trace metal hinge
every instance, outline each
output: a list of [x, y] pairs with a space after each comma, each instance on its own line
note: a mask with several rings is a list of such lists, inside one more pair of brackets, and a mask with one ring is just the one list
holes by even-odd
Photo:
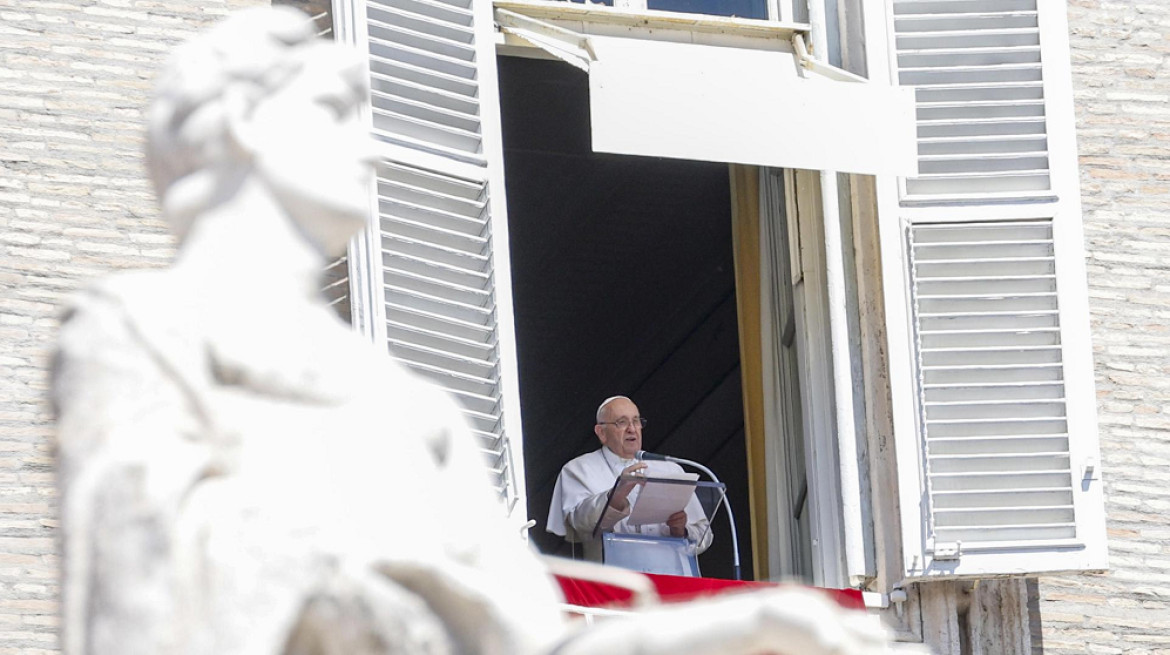
[[961, 542], [956, 542], [940, 543], [936, 542], [932, 555], [935, 561], [958, 561], [961, 557]]

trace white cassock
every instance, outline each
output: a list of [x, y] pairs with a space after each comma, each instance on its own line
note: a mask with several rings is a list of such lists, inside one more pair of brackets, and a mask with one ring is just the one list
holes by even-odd
[[[664, 523], [636, 526], [628, 524], [627, 520], [640, 488], [631, 491], [627, 507], [623, 512], [607, 506], [608, 495], [621, 471], [635, 463], [635, 459], [624, 459], [603, 447], [595, 451], [578, 457], [565, 464], [556, 481], [546, 527], [547, 531], [563, 537], [569, 542], [583, 544], [585, 559], [601, 562], [601, 540], [593, 536], [594, 528], [601, 519], [601, 527], [598, 533], [609, 532], [658, 536], [671, 536], [668, 526]], [[710, 546], [712, 539], [709, 522], [696, 496], [692, 495], [685, 508], [687, 516], [687, 538], [697, 544], [697, 553], [702, 553]], [[646, 475], [653, 478], [655, 474], [679, 473], [683, 471], [675, 462], [647, 461]]]

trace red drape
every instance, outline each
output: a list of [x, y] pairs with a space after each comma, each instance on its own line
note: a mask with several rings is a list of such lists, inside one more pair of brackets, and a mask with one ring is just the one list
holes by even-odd
[[[650, 574], [644, 574], [654, 585], [663, 602], [683, 602], [702, 597], [746, 590], [781, 587], [778, 583], [743, 581]], [[556, 576], [568, 603], [582, 606], [619, 608], [628, 606], [631, 598], [631, 593], [623, 588], [601, 583], [560, 576]], [[843, 607], [855, 609], [865, 609], [861, 591], [852, 589], [819, 589]]]

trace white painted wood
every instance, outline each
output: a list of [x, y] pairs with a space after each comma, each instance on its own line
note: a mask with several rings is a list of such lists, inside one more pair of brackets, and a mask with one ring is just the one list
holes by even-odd
[[523, 523], [526, 511], [514, 333], [493, 22], [491, 0], [338, 0], [346, 20], [340, 34], [368, 53], [371, 87], [369, 117], [382, 159], [372, 199], [376, 224], [353, 248], [354, 260], [362, 264], [354, 283], [361, 289], [360, 313], [364, 330], [401, 360], [455, 396], [479, 441], [495, 486], [505, 498], [513, 518]]
[[[518, 348], [516, 339], [510, 257], [510, 244], [503, 159], [503, 137], [501, 123], [497, 63], [492, 37], [494, 30], [491, 0], [473, 0], [476, 16], [480, 94], [481, 129], [488, 169], [489, 207], [492, 219], [493, 272], [495, 293], [499, 381], [503, 423], [501, 427], [511, 488], [508, 497], [512, 505], [511, 515], [517, 527], [527, 522], [527, 493], [523, 449], [524, 444], [519, 395]], [[522, 535], [527, 538], [527, 531], [523, 530]]]
[[919, 144], [921, 174], [906, 181], [907, 199], [984, 198], [994, 195], [1006, 198], [1036, 198], [1051, 194], [1040, 39], [1036, 0], [1005, 0], [993, 3], [960, 2], [942, 5], [912, 0], [893, 0], [893, 23], [897, 38], [897, 66], [901, 85], [917, 87]]
[[[887, 52], [890, 70], [909, 79], [928, 80], [935, 88], [964, 90], [944, 107], [953, 117], [936, 121], [939, 103], [919, 94], [920, 123], [947, 129], [962, 148], [946, 160], [963, 169], [939, 174], [933, 151], [923, 185], [908, 179], [900, 190], [891, 180], [878, 180], [892, 395], [898, 460], [904, 564], [908, 578], [959, 577], [1101, 569], [1107, 565], [1100, 479], [1095, 470], [1086, 478], [1086, 463], [1099, 462], [1071, 98], [1064, 2], [1040, 0], [1032, 10], [1013, 0], [982, 8], [981, 27], [963, 23], [972, 17], [939, 14], [979, 13], [963, 2], [938, 5], [892, 0], [892, 28], [930, 27], [913, 38], [941, 41], [928, 48]], [[1009, 132], [1024, 123], [1046, 139], [1046, 162], [1019, 175], [1005, 168], [1004, 148], [1015, 142]], [[963, 322], [985, 331], [1000, 325], [1022, 327], [1006, 333], [985, 332], [966, 342], [961, 334], [929, 334], [930, 322]], [[913, 263], [931, 255], [921, 242], [947, 234], [955, 237], [949, 264]], [[1035, 99], [1012, 95], [1024, 87], [1042, 103], [1043, 123], [1016, 120], [1016, 112], [1035, 110]], [[982, 376], [982, 384], [948, 388], [933, 386], [938, 376]], [[1051, 275], [1015, 281], [1001, 279], [1006, 274], [1036, 266], [1047, 267]], [[1020, 386], [1019, 377], [1051, 370], [1049, 383]], [[1023, 365], [1041, 357], [1051, 361], [1047, 370]], [[971, 130], [989, 128], [988, 139], [971, 139]], [[938, 144], [935, 132], [924, 130], [925, 143]], [[881, 62], [880, 46], [870, 51], [870, 62]], [[948, 281], [923, 282], [938, 273]], [[940, 349], [939, 340], [950, 340], [950, 350]], [[966, 146], [987, 144], [986, 153]], [[982, 269], [998, 270], [1000, 275], [983, 275]]]
[[788, 241], [788, 215], [783, 171], [760, 169], [761, 216], [760, 231], [762, 348], [765, 413], [767, 489], [774, 511], [768, 523], [769, 539], [769, 568], [775, 580], [798, 579], [809, 581], [813, 578], [809, 535], [810, 513], [807, 507], [807, 478], [801, 401], [797, 325]]
[[791, 20], [764, 20], [735, 17], [615, 7], [598, 4], [535, 0], [495, 0], [494, 6], [541, 20], [546, 20], [584, 34], [593, 35], [628, 36], [632, 38], [644, 37], [649, 39], [682, 40], [700, 42], [703, 34], [724, 34], [741, 39], [752, 39], [758, 41], [753, 47], [766, 47], [766, 41], [786, 43], [795, 32], [807, 32], [808, 24]]
[[799, 67], [790, 53], [775, 51], [760, 51], [596, 36], [591, 39], [597, 60], [590, 65], [590, 99], [594, 151], [807, 169], [892, 174], [916, 171], [910, 91], [871, 84], [835, 82]]
[[777, 270], [786, 263], [777, 256], [773, 236], [777, 224], [783, 220], [783, 195], [772, 181], [774, 176], [768, 169], [759, 169], [759, 225], [761, 369], [765, 443], [765, 488], [770, 510], [766, 523], [768, 551], [766, 555], [770, 574], [775, 579], [794, 575], [794, 551], [792, 534], [796, 523], [790, 519], [793, 500], [790, 493], [789, 470], [781, 453], [790, 437], [784, 421], [788, 413], [783, 402], [785, 386], [781, 376], [784, 369], [783, 352], [784, 321], [782, 317], [786, 292], [790, 293], [791, 286], [783, 282]]
[[660, 12], [511, 0], [496, 3], [496, 19], [508, 49], [529, 44], [590, 73], [594, 151], [813, 169], [901, 173], [916, 172], [910, 91], [876, 84], [811, 57], [804, 47], [805, 26], [723, 17], [706, 17]]
[[[820, 179], [826, 295], [834, 408], [837, 456], [840, 483], [842, 546], [845, 563], [845, 576], [850, 586], [859, 586], [873, 576], [872, 562], [867, 562], [864, 537], [861, 483], [853, 391], [860, 380], [853, 380], [845, 276], [840, 208], [836, 167], [820, 170]], [[811, 37], [818, 52], [829, 53], [825, 6], [819, 2], [810, 2]]]
[[[351, 304], [351, 325], [374, 344], [386, 344], [385, 317], [385, 306], [381, 299], [381, 285], [377, 282], [381, 277], [381, 265], [376, 246], [379, 227], [376, 222], [370, 221], [362, 231], [353, 237], [348, 247], [349, 273]], [[335, 41], [357, 49], [366, 41], [366, 23], [357, 14], [358, 8], [352, 0], [332, 0], [333, 36]], [[370, 216], [377, 216], [376, 182], [371, 180], [369, 191], [369, 206]], [[359, 109], [366, 125], [372, 125], [370, 104], [366, 102]], [[367, 77], [369, 73], [369, 59], [364, 57]]]
[[564, 28], [517, 13], [498, 6], [493, 13], [498, 30], [506, 35], [520, 39], [523, 43], [538, 48], [571, 65], [587, 73], [593, 57], [587, 36], [576, 33]]
[[833, 389], [824, 254], [823, 218], [818, 173], [811, 171], [787, 171], [786, 195], [789, 199], [790, 247], [799, 251], [800, 277], [793, 287], [795, 313], [797, 318], [796, 343], [800, 371], [803, 429], [805, 437], [805, 463], [808, 485], [808, 508], [814, 584], [821, 586], [848, 586], [843, 539], [841, 488], [833, 398]]

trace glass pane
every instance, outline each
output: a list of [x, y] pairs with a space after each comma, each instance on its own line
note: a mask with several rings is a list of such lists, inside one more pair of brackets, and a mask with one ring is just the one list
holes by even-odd
[[767, 8], [764, 0], [648, 0], [647, 7], [653, 10], [738, 17], [743, 18], [767, 19]]

